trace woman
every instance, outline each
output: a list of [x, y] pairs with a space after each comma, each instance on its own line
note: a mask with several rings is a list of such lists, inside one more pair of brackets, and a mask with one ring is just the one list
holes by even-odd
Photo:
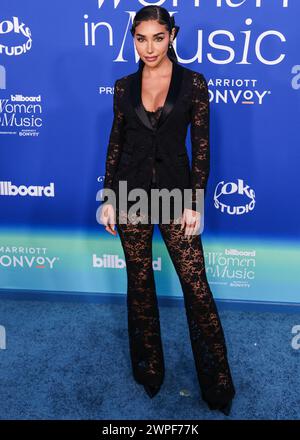
[[[196, 233], [199, 229], [201, 216], [197, 202], [196, 190], [205, 190], [209, 171], [209, 105], [207, 83], [202, 74], [179, 65], [172, 44], [179, 29], [165, 8], [157, 6], [146, 6], [136, 13], [131, 30], [140, 59], [139, 71], [115, 81], [114, 106], [114, 119], [111, 131], [107, 155], [104, 188], [105, 196], [113, 189], [120, 201], [120, 181], [127, 183], [130, 189], [139, 188], [147, 190], [147, 194], [156, 189], [171, 188], [187, 189], [191, 185], [191, 196], [181, 204], [180, 216], [175, 214], [175, 205], [170, 206], [170, 222], [164, 223], [161, 219], [161, 209], [155, 217], [182, 286], [193, 354], [202, 397], [211, 409], [218, 409], [228, 416], [235, 390], [227, 358], [227, 350], [223, 331], [216, 306], [206, 277], [204, 255], [200, 236]], [[109, 233], [116, 234], [115, 223], [119, 234], [125, 257], [128, 283], [127, 294], [129, 344], [134, 379], [143, 386], [151, 398], [158, 392], [163, 382], [165, 373], [159, 314], [152, 263], [152, 237], [154, 225], [149, 219], [152, 205], [142, 206], [137, 213], [129, 214], [116, 203], [109, 201], [102, 209], [101, 220]], [[186, 128], [191, 123], [192, 155], [192, 165], [190, 169], [185, 147]]]

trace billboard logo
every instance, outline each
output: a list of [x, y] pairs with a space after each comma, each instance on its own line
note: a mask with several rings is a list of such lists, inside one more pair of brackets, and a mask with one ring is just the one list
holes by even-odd
[[36, 185], [32, 185], [28, 186], [24, 185], [17, 186], [12, 184], [12, 182], [4, 181], [0, 181], [0, 196], [17, 196], [15, 195], [25, 196], [30, 195], [28, 196], [40, 197], [44, 196], [49, 197], [55, 197], [54, 190], [54, 184], [52, 181], [48, 186]]
[[[42, 127], [43, 122], [42, 115], [43, 110], [42, 105], [42, 99], [40, 94], [35, 96], [27, 96], [20, 93], [14, 93], [16, 94], [11, 94], [9, 98], [0, 99], [0, 128], [4, 130], [6, 128], [11, 129], [11, 128], [19, 130], [19, 136], [32, 136], [36, 137], [40, 134], [36, 129]], [[8, 131], [1, 131], [0, 134], [6, 134]], [[16, 132], [11, 131], [11, 133], [16, 134]], [[0, 83], [1, 81], [1, 72], [0, 74]], [[5, 83], [5, 79], [3, 78], [3, 83]]]
[[21, 94], [14, 94], [16, 95], [11, 95], [11, 101], [16, 102], [41, 102], [41, 95], [33, 96], [25, 96]]
[[[98, 256], [94, 253], [92, 256], [92, 266], [96, 268], [124, 269], [123, 268], [127, 265], [126, 264], [125, 260], [121, 258], [117, 255], [107, 254], [103, 254], [102, 257]], [[156, 258], [158, 259], [153, 259], [152, 266], [154, 271], [155, 270], [160, 270], [161, 272], [161, 257]]]

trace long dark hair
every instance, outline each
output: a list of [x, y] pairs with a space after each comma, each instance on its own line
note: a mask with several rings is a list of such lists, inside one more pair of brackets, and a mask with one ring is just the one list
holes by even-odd
[[[134, 18], [132, 26], [130, 30], [133, 37], [135, 33], [135, 29], [142, 21], [157, 20], [161, 24], [166, 26], [171, 35], [172, 28], [175, 27], [175, 31], [173, 41], [174, 41], [179, 30], [179, 26], [175, 25], [175, 20], [173, 16], [170, 16], [169, 12], [164, 7], [148, 5], [140, 9], [136, 14]], [[177, 63], [178, 61], [175, 51], [172, 44], [169, 44], [167, 54], [170, 59]], [[141, 69], [145, 63], [140, 57], [139, 64], [139, 69]]]

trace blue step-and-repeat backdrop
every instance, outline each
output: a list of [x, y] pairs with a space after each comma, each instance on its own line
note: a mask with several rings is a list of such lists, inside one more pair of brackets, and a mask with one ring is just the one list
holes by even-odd
[[[136, 11], [145, 5], [154, 4], [164, 6], [175, 18], [180, 30], [175, 41], [175, 48], [180, 64], [204, 74], [209, 86], [211, 116], [210, 125], [211, 169], [205, 201], [205, 228], [202, 236], [208, 278], [215, 298], [253, 302], [300, 303], [300, 219], [298, 206], [300, 198], [300, 124], [300, 75], [299, 28], [300, 2], [296, 0], [171, 0], [151, 2], [134, 0], [55, 0], [48, 2], [33, 0], [0, 0], [0, 292], [24, 295], [33, 290], [38, 296], [58, 293], [63, 300], [68, 294], [100, 298], [107, 294], [126, 294], [127, 281], [124, 257], [119, 236], [113, 237], [96, 221], [97, 195], [102, 188], [106, 154], [113, 115], [112, 106], [115, 79], [138, 70], [138, 56], [129, 30]], [[182, 297], [179, 281], [156, 224], [153, 240], [153, 265], [158, 296]], [[187, 144], [191, 158], [189, 130]]]

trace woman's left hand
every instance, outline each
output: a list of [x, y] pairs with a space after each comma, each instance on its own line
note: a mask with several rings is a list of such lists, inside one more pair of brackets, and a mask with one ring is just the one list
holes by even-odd
[[200, 226], [200, 222], [201, 216], [200, 212], [185, 208], [182, 215], [181, 222], [181, 231], [185, 226], [185, 235], [194, 235], [199, 234]]

